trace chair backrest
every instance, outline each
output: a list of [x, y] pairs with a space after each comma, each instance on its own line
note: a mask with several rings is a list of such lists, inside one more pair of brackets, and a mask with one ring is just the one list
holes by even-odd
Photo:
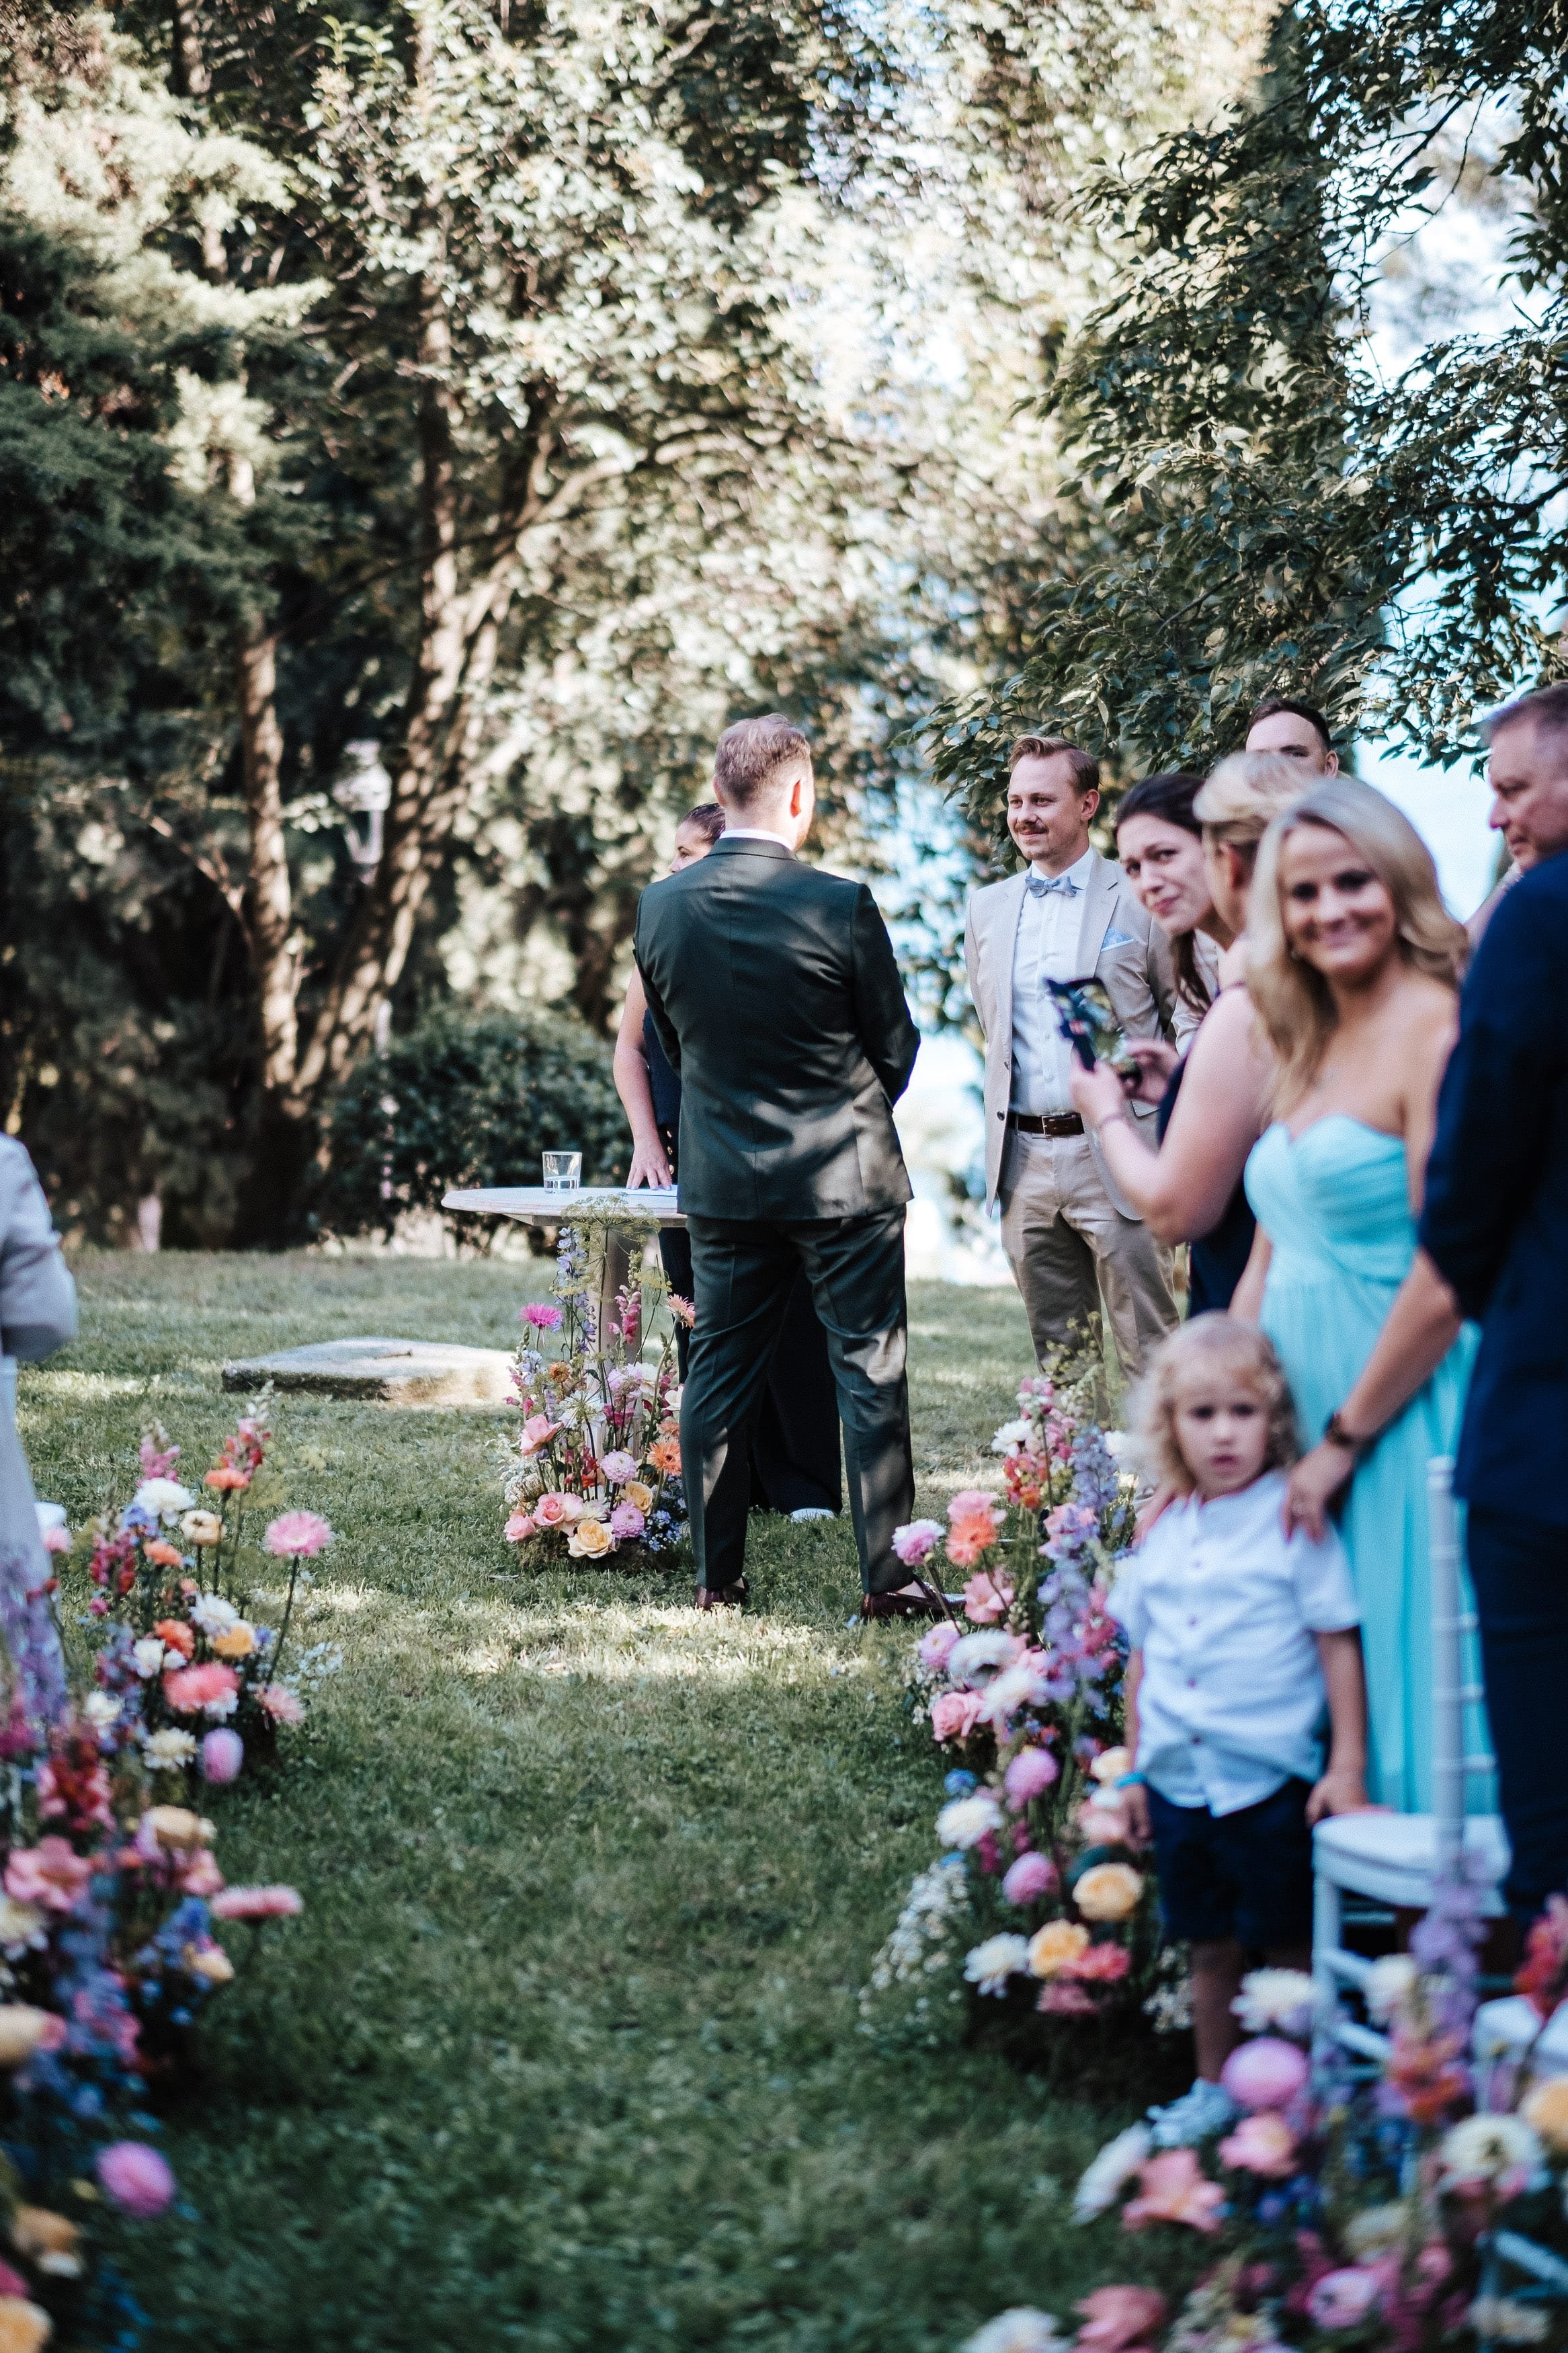
[[17, 1359], [10, 1356], [0, 1356], [0, 1415], [6, 1417], [14, 1427], [16, 1421], [17, 1386]]
[[1458, 1527], [1452, 1492], [1452, 1459], [1435, 1455], [1427, 1464], [1428, 1522], [1432, 1655], [1432, 1773], [1438, 1870], [1446, 1875], [1458, 1862], [1462, 1852], [1466, 1792], [1466, 1761], [1464, 1754], [1463, 1620], [1459, 1572]]

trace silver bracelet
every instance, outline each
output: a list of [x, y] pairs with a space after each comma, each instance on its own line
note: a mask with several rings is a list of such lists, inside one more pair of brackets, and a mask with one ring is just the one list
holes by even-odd
[[1104, 1127], [1118, 1121], [1131, 1124], [1129, 1115], [1125, 1110], [1119, 1109], [1105, 1116], [1099, 1124], [1095, 1131], [1097, 1140], [1103, 1133]]

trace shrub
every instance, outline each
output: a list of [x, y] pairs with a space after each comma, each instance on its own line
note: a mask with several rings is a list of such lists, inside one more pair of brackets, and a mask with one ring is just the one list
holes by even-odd
[[[629, 1157], [628, 1128], [613, 1084], [611, 1047], [574, 1017], [553, 1011], [476, 1016], [448, 1008], [426, 1018], [413, 1032], [357, 1066], [331, 1107], [327, 1125], [330, 1159], [318, 1206], [317, 1223], [339, 1234], [391, 1233], [400, 1215], [411, 1209], [438, 1209], [444, 1194], [451, 1188], [539, 1184], [544, 1149], [581, 1149], [584, 1182], [623, 1182]], [[458, 1232], [488, 1240], [490, 1229], [459, 1218], [448, 1219]]]

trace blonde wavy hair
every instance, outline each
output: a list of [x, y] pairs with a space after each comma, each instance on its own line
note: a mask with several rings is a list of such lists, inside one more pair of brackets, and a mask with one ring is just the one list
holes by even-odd
[[1304, 825], [1340, 834], [1382, 881], [1394, 903], [1398, 954], [1406, 966], [1457, 989], [1468, 948], [1467, 934], [1444, 907], [1431, 855], [1413, 825], [1385, 796], [1349, 776], [1326, 777], [1272, 821], [1260, 844], [1249, 906], [1247, 987], [1263, 1029], [1276, 1057], [1275, 1102], [1286, 1102], [1299, 1095], [1315, 1076], [1338, 1023], [1332, 996], [1325, 978], [1289, 949], [1280, 897], [1279, 871], [1284, 843]]
[[1159, 1345], [1135, 1398], [1133, 1422], [1139, 1465], [1145, 1474], [1188, 1495], [1196, 1484], [1177, 1444], [1175, 1419], [1187, 1377], [1199, 1367], [1227, 1371], [1238, 1378], [1262, 1407], [1268, 1418], [1268, 1441], [1262, 1469], [1287, 1467], [1297, 1460], [1300, 1450], [1295, 1403], [1272, 1344], [1260, 1330], [1225, 1313], [1205, 1313], [1183, 1324]]
[[1207, 840], [1224, 843], [1239, 852], [1249, 870], [1256, 857], [1258, 846], [1273, 819], [1302, 796], [1301, 763], [1278, 753], [1241, 753], [1231, 754], [1218, 763], [1195, 797], [1192, 807]]

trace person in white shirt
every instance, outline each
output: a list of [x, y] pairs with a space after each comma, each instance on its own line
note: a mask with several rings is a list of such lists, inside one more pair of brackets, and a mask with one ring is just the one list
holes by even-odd
[[[1193, 1319], [1158, 1350], [1142, 1403], [1139, 1429], [1149, 1469], [1181, 1497], [1159, 1517], [1115, 1586], [1110, 1607], [1130, 1638], [1126, 1736], [1135, 1764], [1122, 1791], [1133, 1842], [1152, 1843], [1166, 1936], [1190, 1944], [1198, 2079], [1184, 2098], [1152, 2113], [1156, 2142], [1190, 2141], [1226, 2122], [1232, 2108], [1218, 2076], [1239, 2034], [1232, 2007], [1252, 1955], [1281, 1968], [1309, 1966], [1312, 1890], [1310, 1825], [1323, 1816], [1365, 1807], [1366, 1708], [1356, 1605], [1345, 1550], [1331, 1528], [1321, 1540], [1283, 1531], [1286, 1472], [1297, 1452], [1295, 1408], [1273, 1348], [1260, 1330], [1218, 1313]], [[1322, 1766], [1321, 1731], [1326, 1711], [1331, 1736], [1327, 1768]]]
[[[1094, 849], [1089, 831], [1099, 807], [1099, 765], [1092, 756], [1063, 738], [1028, 734], [1011, 746], [1006, 808], [1008, 832], [1025, 864], [1023, 871], [974, 892], [966, 913], [965, 955], [969, 984], [986, 1044], [984, 1088], [987, 1206], [1000, 1199], [1002, 1241], [1021, 1293], [1039, 1361], [1079, 1351], [1101, 1310], [1124, 1375], [1141, 1375], [1147, 1353], [1177, 1321], [1173, 1252], [1153, 1235], [1111, 1178], [1098, 1136], [1088, 1133], [1068, 1091], [1073, 1053], [1062, 1036], [1048, 982], [1094, 977], [1103, 986], [1125, 1037], [1180, 1043], [1199, 1018], [1178, 996], [1170, 944], [1132, 891], [1121, 867]], [[1131, 1103], [1119, 1113], [1152, 1134], [1155, 1106]]]

